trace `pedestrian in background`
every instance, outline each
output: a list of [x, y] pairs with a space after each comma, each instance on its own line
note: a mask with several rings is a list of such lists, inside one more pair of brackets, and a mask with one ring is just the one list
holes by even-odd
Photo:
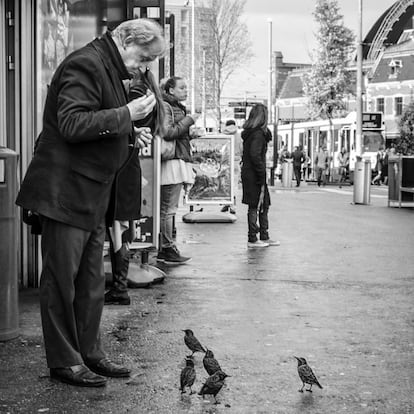
[[326, 146], [321, 146], [315, 158], [315, 168], [317, 176], [317, 183], [320, 188], [321, 182], [323, 186], [325, 186], [327, 182], [327, 172], [329, 172], [329, 156], [327, 151]]
[[381, 180], [383, 165], [384, 154], [383, 147], [381, 146], [378, 151], [376, 157], [376, 163], [374, 171], [376, 172], [376, 174], [372, 181], [371, 185], [381, 185]]
[[338, 155], [339, 173], [340, 177], [339, 182], [339, 188], [343, 187], [342, 186], [342, 183], [345, 182], [348, 174], [349, 162], [349, 155], [345, 148], [343, 146], [342, 148]]
[[[268, 122], [268, 111], [266, 106], [262, 104], [256, 104], [251, 110], [248, 118], [243, 127], [242, 135], [243, 145], [242, 166], [241, 173], [243, 193], [242, 203], [248, 205], [248, 212], [247, 216], [248, 224], [248, 248], [255, 248], [267, 247], [271, 245], [279, 245], [280, 241], [274, 241], [269, 238], [268, 227], [269, 227], [268, 216], [268, 212], [270, 204], [270, 195], [268, 189], [266, 180], [267, 176], [266, 171], [266, 155], [268, 143], [272, 138], [271, 133], [267, 126]], [[257, 232], [260, 236], [260, 239], [257, 238]], [[257, 226], [257, 218], [260, 222]]]
[[[105, 305], [130, 305], [127, 280], [130, 258], [130, 243], [134, 240], [135, 228], [130, 228], [130, 225], [135, 225], [133, 221], [141, 219], [141, 202], [142, 182], [140, 160], [139, 161], [140, 147], [136, 143], [130, 142], [128, 159], [118, 172], [115, 179], [117, 192], [114, 196], [113, 212], [114, 222], [108, 227], [107, 232], [110, 244], [109, 251], [111, 261], [112, 277], [112, 285], [105, 295]], [[143, 60], [141, 68], [135, 74], [130, 83], [126, 83], [128, 91], [128, 99], [132, 100], [150, 94], [154, 94], [156, 101], [153, 111], [145, 118], [134, 122], [134, 126], [138, 128], [143, 134], [162, 136], [165, 132], [165, 116], [162, 97], [153, 75], [147, 65], [147, 61]], [[148, 272], [140, 272], [139, 281], [143, 286], [147, 286], [155, 280]], [[139, 280], [135, 276], [135, 282]]]
[[298, 146], [296, 146], [294, 152], [292, 153], [293, 165], [293, 170], [295, 175], [296, 181], [296, 187], [300, 187], [301, 175], [302, 163], [304, 163], [306, 159], [301, 148]]
[[[114, 219], [107, 215], [116, 174], [128, 158], [128, 146], [135, 132], [132, 122], [145, 118], [154, 109], [155, 99], [153, 94], [128, 102], [123, 82], [138, 70], [143, 60], [152, 60], [164, 51], [165, 43], [160, 26], [149, 20], [137, 19], [121, 23], [112, 33], [108, 32], [66, 57], [56, 70], [49, 87], [44, 109], [43, 129], [37, 141], [33, 158], [29, 166], [16, 201], [18, 205], [39, 215], [42, 228], [41, 232], [42, 268], [40, 287], [40, 304], [46, 356], [51, 378], [77, 386], [97, 387], [105, 385], [107, 377], [129, 377], [130, 370], [107, 359], [102, 346], [99, 327], [104, 303], [105, 278], [102, 263], [106, 215], [108, 224]], [[150, 142], [146, 136], [134, 136], [134, 141], [141, 147]]]
[[195, 173], [193, 169], [190, 142], [192, 138], [190, 135], [190, 128], [197, 120], [200, 114], [195, 114], [187, 115], [186, 107], [182, 104], [187, 98], [187, 86], [185, 80], [180, 77], [175, 76], [170, 78], [165, 82], [163, 94], [165, 115], [166, 117], [166, 132], [164, 136], [165, 140], [175, 140], [175, 154], [173, 159], [162, 161], [161, 166], [161, 198], [160, 219], [161, 245], [157, 257], [157, 261], [169, 264], [183, 264], [192, 259], [190, 257], [182, 256], [174, 241], [173, 233], [175, 216], [177, 211], [181, 192], [183, 188], [186, 190], [194, 183]]

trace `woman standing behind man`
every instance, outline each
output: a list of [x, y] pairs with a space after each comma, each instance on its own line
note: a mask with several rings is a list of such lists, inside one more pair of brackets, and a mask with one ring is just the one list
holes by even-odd
[[195, 123], [200, 114], [195, 114], [187, 115], [185, 106], [182, 104], [187, 98], [187, 87], [186, 82], [182, 78], [174, 76], [168, 79], [164, 85], [164, 92], [163, 96], [167, 130], [164, 139], [168, 141], [175, 140], [176, 144], [175, 151], [175, 155], [173, 159], [162, 161], [161, 168], [161, 199], [160, 218], [161, 244], [159, 252], [157, 256], [157, 261], [169, 264], [183, 264], [192, 259], [181, 255], [174, 241], [173, 233], [174, 223], [174, 218], [178, 208], [180, 195], [183, 188], [187, 191], [187, 186], [194, 183], [195, 174], [193, 170], [190, 143], [190, 127]]
[[[248, 248], [257, 248], [280, 245], [280, 241], [274, 241], [269, 238], [268, 229], [268, 211], [270, 204], [270, 196], [266, 181], [267, 177], [266, 172], [266, 155], [268, 144], [272, 137], [270, 131], [267, 127], [268, 115], [267, 107], [262, 104], [256, 104], [251, 110], [248, 118], [243, 127], [242, 137], [243, 143], [243, 150], [241, 174], [243, 193], [242, 203], [248, 205]], [[260, 233], [260, 241], [257, 237], [257, 233]], [[259, 227], [257, 224], [257, 217], [259, 220]]]

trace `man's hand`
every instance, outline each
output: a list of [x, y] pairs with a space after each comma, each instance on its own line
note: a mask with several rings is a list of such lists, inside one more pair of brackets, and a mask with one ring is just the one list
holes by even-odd
[[150, 144], [153, 138], [150, 128], [146, 127], [142, 127], [138, 128], [134, 127], [135, 137], [135, 146], [141, 148], [143, 148]]
[[151, 94], [135, 99], [129, 102], [127, 106], [129, 110], [132, 121], [136, 121], [145, 118], [153, 109], [156, 103], [155, 95], [151, 93]]

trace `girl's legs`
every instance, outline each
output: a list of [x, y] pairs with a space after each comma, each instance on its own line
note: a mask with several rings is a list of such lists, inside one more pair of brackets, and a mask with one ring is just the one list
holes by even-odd
[[253, 243], [257, 241], [257, 234], [259, 230], [258, 226], [257, 225], [257, 207], [254, 207], [249, 205], [248, 210], [247, 218], [248, 220], [248, 242], [252, 242]]
[[162, 236], [161, 245], [162, 249], [174, 246], [173, 231], [173, 225], [174, 227], [173, 219], [178, 209], [179, 199], [182, 187], [181, 182], [180, 184], [162, 185], [161, 188], [161, 195], [160, 218], [160, 229]]

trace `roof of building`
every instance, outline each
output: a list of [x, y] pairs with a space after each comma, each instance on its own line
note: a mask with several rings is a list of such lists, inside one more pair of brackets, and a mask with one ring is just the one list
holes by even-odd
[[370, 82], [373, 83], [392, 82], [394, 81], [399, 82], [409, 80], [414, 80], [414, 39], [411, 37], [405, 41], [389, 47], [383, 53], [378, 64], [375, 69]]
[[288, 75], [284, 83], [279, 95], [279, 99], [288, 99], [301, 97], [304, 95], [302, 78], [303, 74], [309, 70], [309, 67], [305, 69], [296, 69], [291, 71]]

